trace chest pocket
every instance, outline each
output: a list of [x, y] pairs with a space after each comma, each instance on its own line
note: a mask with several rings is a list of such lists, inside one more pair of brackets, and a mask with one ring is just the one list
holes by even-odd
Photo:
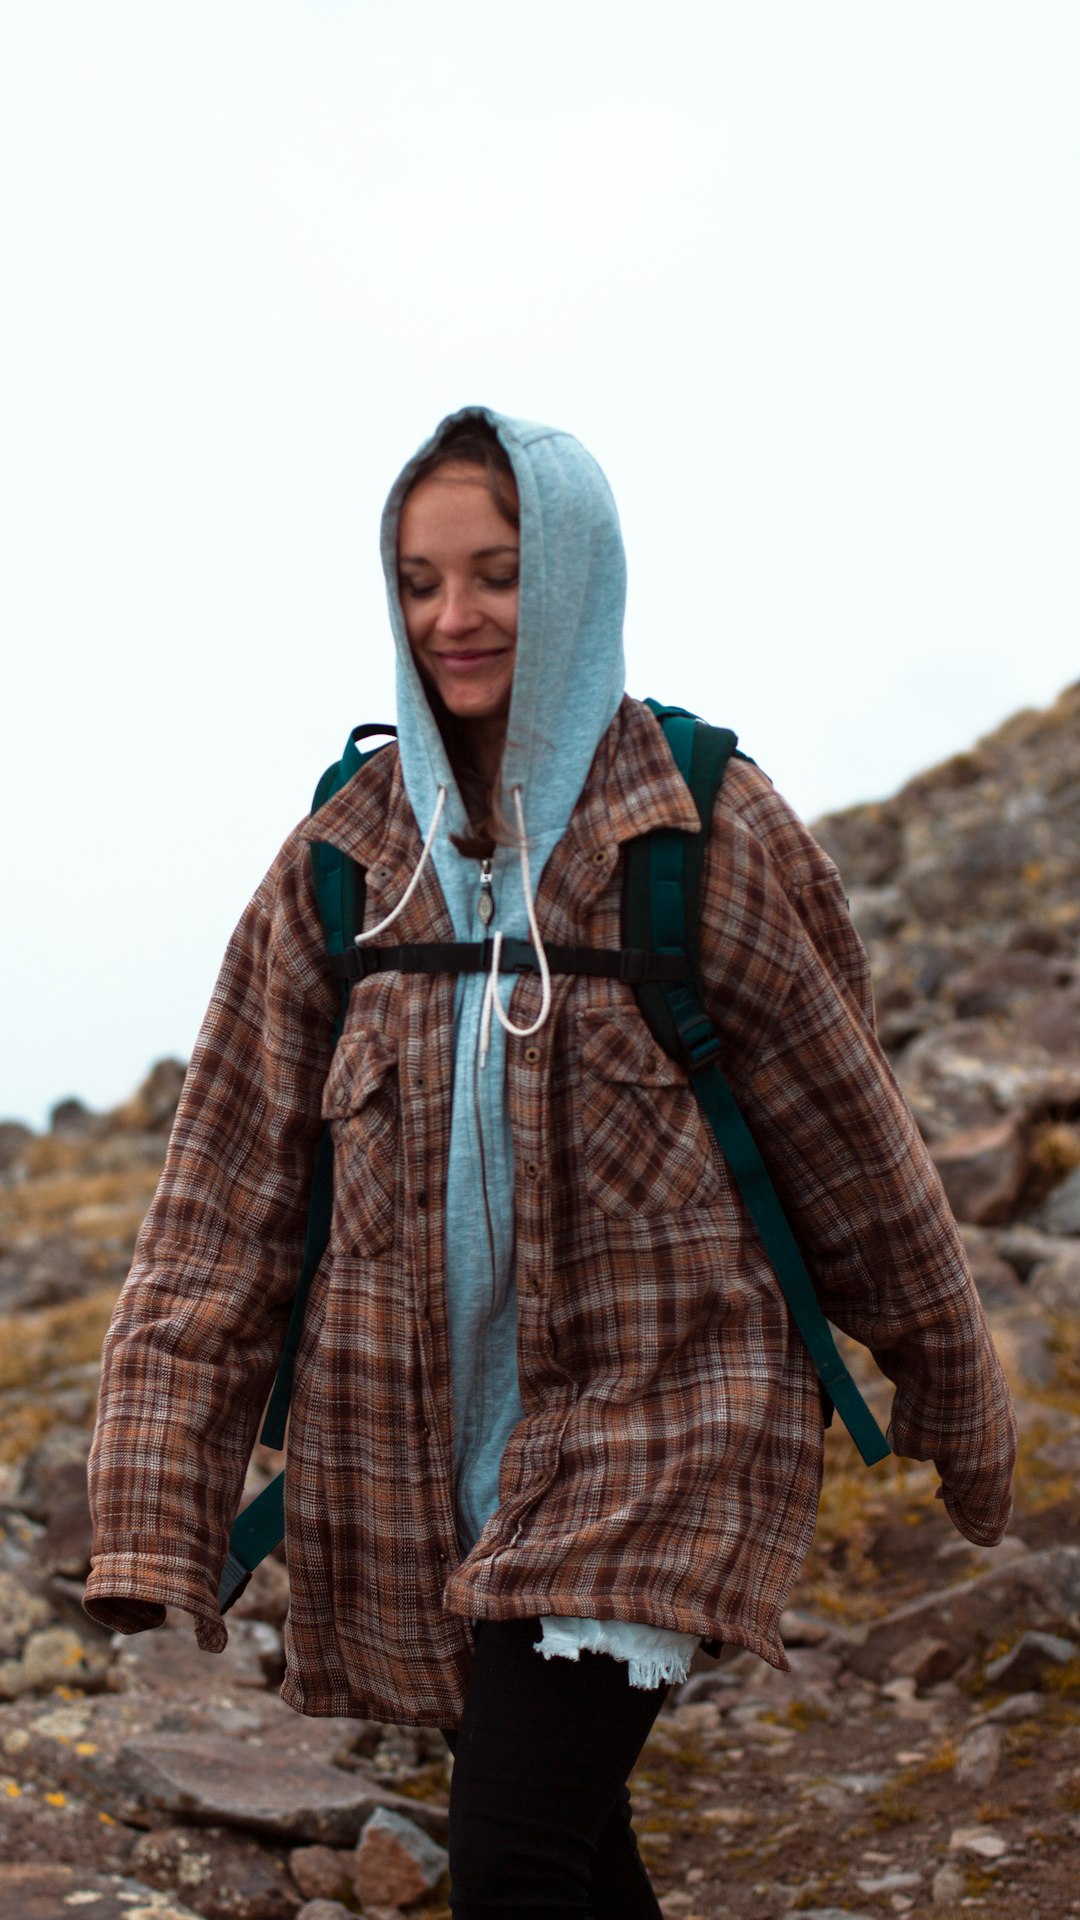
[[581, 1074], [582, 1151], [589, 1197], [608, 1214], [618, 1217], [653, 1215], [709, 1204], [719, 1192], [718, 1152], [684, 1069], [663, 1052], [639, 1017], [597, 1012], [578, 1015], [578, 1039]]
[[395, 1221], [399, 1133], [397, 1048], [377, 1029], [359, 1027], [344, 1034], [337, 1048], [323, 1092], [322, 1115], [332, 1126], [334, 1145], [334, 1205], [330, 1243], [333, 1251], [356, 1255], [375, 1255], [385, 1250], [392, 1241]]

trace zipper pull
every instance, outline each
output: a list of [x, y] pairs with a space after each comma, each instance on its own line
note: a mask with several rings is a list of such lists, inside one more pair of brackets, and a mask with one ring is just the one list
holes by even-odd
[[495, 908], [492, 883], [492, 863], [490, 858], [481, 859], [480, 895], [477, 906], [478, 915], [485, 928], [489, 926], [494, 916]]

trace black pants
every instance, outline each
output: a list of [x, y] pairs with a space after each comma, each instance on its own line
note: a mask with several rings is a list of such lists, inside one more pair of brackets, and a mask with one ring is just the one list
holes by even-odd
[[630, 1688], [625, 1664], [604, 1655], [584, 1653], [576, 1663], [564, 1658], [543, 1659], [535, 1650], [540, 1622], [532, 1619], [478, 1624], [476, 1654], [460, 1728], [446, 1736], [455, 1756], [450, 1799], [451, 1906], [456, 1920], [551, 1920], [552, 1915], [571, 1914], [591, 1920], [660, 1920], [660, 1910], [635, 1844], [626, 1782], [668, 1690]]

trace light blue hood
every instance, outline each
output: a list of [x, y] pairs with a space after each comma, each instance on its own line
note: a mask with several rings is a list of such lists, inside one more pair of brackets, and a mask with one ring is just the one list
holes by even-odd
[[[624, 689], [625, 559], [615, 505], [602, 471], [577, 440], [553, 429], [470, 407], [454, 418], [482, 417], [491, 424], [511, 461], [519, 494], [521, 556], [517, 648], [502, 781], [505, 814], [514, 818], [509, 796], [520, 788], [534, 894], [547, 861], [566, 828], [599, 743], [616, 712]], [[459, 979], [456, 1003], [453, 1109], [448, 1179], [446, 1288], [453, 1379], [460, 1535], [464, 1546], [472, 1544], [497, 1502], [498, 1465], [507, 1437], [521, 1415], [516, 1366], [513, 1157], [505, 1083], [506, 1045], [522, 1045], [494, 1022], [486, 1067], [477, 1062], [485, 978], [470, 974]], [[495, 918], [487, 929], [478, 916], [480, 864], [455, 850], [450, 834], [468, 831], [467, 816], [406, 637], [396, 575], [399, 513], [417, 462], [432, 449], [429, 441], [409, 463], [390, 492], [382, 522], [382, 554], [397, 655], [397, 718], [404, 784], [422, 837], [433, 819], [440, 785], [448, 792], [431, 856], [459, 940], [477, 940], [499, 929], [510, 938], [529, 936], [518, 849], [499, 845], [492, 861]]]

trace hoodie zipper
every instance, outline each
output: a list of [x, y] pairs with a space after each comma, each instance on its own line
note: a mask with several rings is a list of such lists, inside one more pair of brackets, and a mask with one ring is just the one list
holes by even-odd
[[[495, 1307], [495, 1284], [497, 1267], [494, 1230], [487, 1179], [481, 1082], [478, 1057], [473, 1058], [473, 1097], [483, 1215], [488, 1246], [490, 1285], [489, 1307], [485, 1331], [490, 1329]], [[480, 861], [480, 890], [476, 911], [485, 931], [490, 927], [495, 911], [491, 860], [489, 856]], [[478, 1430], [483, 1433], [486, 1426], [486, 1403], [488, 1383], [481, 1350], [481, 1367], [478, 1388], [481, 1413]], [[475, 1456], [475, 1440], [461, 1460], [458, 1477], [458, 1497], [460, 1503], [462, 1486]], [[475, 1525], [475, 1515], [463, 1515], [470, 1526]]]

